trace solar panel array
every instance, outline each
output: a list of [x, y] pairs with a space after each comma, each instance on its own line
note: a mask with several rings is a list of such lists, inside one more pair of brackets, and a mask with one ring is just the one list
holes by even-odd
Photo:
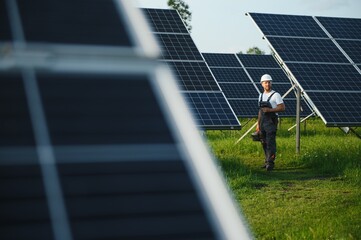
[[[264, 90], [259, 82], [259, 80], [263, 74], [270, 74], [273, 78], [273, 89], [283, 95], [292, 87], [287, 76], [271, 55], [259, 55], [237, 54], [215, 53], [203, 53], [203, 55], [212, 72], [226, 96], [237, 116], [242, 117], [257, 117], [258, 111], [258, 96]], [[296, 116], [296, 101], [295, 96], [292, 91], [284, 99], [287, 111], [280, 113], [280, 116]], [[302, 110], [301, 115], [306, 116], [310, 114], [310, 110], [303, 100], [302, 103]]]
[[192, 39], [177, 11], [168, 9], [142, 9], [151, 26], [154, 34], [161, 46], [163, 51], [160, 61], [168, 64], [174, 71], [178, 79], [178, 84], [188, 103], [194, 114], [199, 126], [205, 129], [240, 129], [240, 124], [230, 105], [218, 85], [207, 66], [203, 58]]
[[168, 68], [151, 57], [152, 52], [142, 48], [158, 49], [155, 40], [146, 34], [149, 30], [137, 9], [133, 9], [125, 2], [117, 0], [58, 1], [54, 0], [12, 1], [0, 0], [0, 33], [0, 57], [0, 239], [157, 239], [250, 239], [236, 208], [218, 171], [200, 136], [172, 75]]
[[361, 114], [356, 114], [361, 111], [361, 90], [361, 35], [359, 29], [361, 29], [361, 19], [349, 18], [319, 17], [254, 13], [249, 14], [265, 36], [277, 55], [279, 59], [283, 62], [282, 66], [292, 75], [292, 79], [302, 90], [304, 96], [313, 109], [323, 120], [327, 126], [361, 126]]

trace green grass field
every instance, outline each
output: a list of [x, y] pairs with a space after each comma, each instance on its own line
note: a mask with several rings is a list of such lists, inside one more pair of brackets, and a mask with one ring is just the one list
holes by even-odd
[[301, 125], [301, 150], [299, 155], [296, 154], [295, 128], [288, 133], [287, 129], [294, 124], [294, 119], [282, 119], [277, 135], [277, 157], [274, 171], [268, 172], [261, 168], [264, 159], [262, 147], [259, 142], [253, 142], [249, 136], [235, 145], [236, 140], [255, 122], [248, 123], [241, 131], [206, 131], [206, 137], [211, 149], [216, 157], [230, 188], [239, 204], [242, 212], [247, 221], [255, 239], [361, 239], [361, 140], [354, 135], [343, 133], [339, 128], [326, 128], [322, 121], [318, 119], [312, 119]]

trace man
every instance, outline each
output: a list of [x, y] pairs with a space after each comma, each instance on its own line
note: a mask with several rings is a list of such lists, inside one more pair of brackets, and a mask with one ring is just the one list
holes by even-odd
[[259, 97], [259, 106], [258, 121], [256, 131], [261, 133], [261, 143], [263, 147], [265, 155], [265, 165], [263, 166], [267, 171], [271, 171], [274, 167], [274, 163], [276, 156], [276, 134], [278, 122], [278, 112], [281, 112], [285, 110], [285, 105], [280, 94], [272, 89], [272, 77], [268, 74], [264, 74], [261, 78], [260, 82], [264, 90]]

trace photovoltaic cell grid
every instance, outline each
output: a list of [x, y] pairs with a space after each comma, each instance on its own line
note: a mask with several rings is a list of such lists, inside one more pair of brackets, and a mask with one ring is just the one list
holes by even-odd
[[[361, 39], [358, 29], [361, 29], [361, 19], [321, 17], [281, 15], [271, 14], [250, 13], [250, 15], [260, 29], [265, 35], [271, 45], [282, 60], [285, 67], [289, 69], [296, 81], [304, 91], [307, 100], [324, 121], [327, 126], [357, 126], [361, 125], [361, 121], [354, 117], [354, 112], [352, 112], [354, 102], [345, 98], [346, 107], [336, 112], [332, 107], [327, 108], [323, 107], [333, 101], [329, 93], [325, 95], [325, 91], [331, 91], [335, 95], [347, 93], [351, 94], [358, 93], [359, 101], [361, 101], [361, 87], [360, 89], [361, 77], [360, 72], [353, 63], [357, 64], [361, 62], [360, 58], [361, 52]], [[292, 30], [295, 26], [310, 30], [309, 36], [301, 30]], [[334, 41], [342, 48], [347, 55], [351, 58], [352, 62], [349, 61], [343, 53], [337, 46]], [[331, 35], [330, 37], [323, 31], [323, 27]], [[316, 97], [318, 93], [324, 97]], [[285, 20], [289, 18], [290, 22], [286, 23]]]
[[[189, 96], [194, 91], [198, 93], [202, 92], [203, 96], [198, 98], [196, 102], [205, 101], [202, 108], [193, 112], [196, 116], [199, 126], [208, 129], [236, 129], [240, 128], [240, 124], [231, 107], [222, 93], [217, 83], [208, 68], [202, 56], [198, 50], [183, 22], [175, 10], [165, 9], [142, 9], [144, 14], [148, 21], [152, 26], [153, 32], [162, 48], [163, 52], [160, 61], [165, 62], [173, 69], [177, 77], [179, 86], [185, 94], [185, 96]], [[213, 114], [217, 109], [212, 109], [215, 105], [209, 104], [209, 99], [218, 101], [225, 101], [220, 106], [225, 108], [221, 110], [217, 107], [218, 114]], [[194, 102], [190, 101], [192, 108], [201, 106], [201, 104], [193, 104]], [[214, 94], [219, 96], [223, 96], [223, 100], [222, 97], [214, 98]], [[223, 120], [223, 123], [218, 122]], [[206, 107], [211, 109], [204, 109]], [[212, 125], [212, 118], [214, 121]], [[224, 114], [224, 116], [219, 115]]]
[[242, 117], [253, 117], [257, 115], [257, 103], [254, 109], [243, 104], [249, 104], [251, 99], [255, 102], [257, 102], [258, 93], [256, 88], [245, 72], [235, 54], [217, 53], [202, 53], [202, 54], [221, 88], [237, 116]]
[[[177, 121], [170, 123], [169, 116], [175, 114], [160, 101], [167, 99], [165, 90], [160, 86], [164, 80], [170, 81], [174, 79], [158, 79], [153, 63], [147, 62], [134, 53], [129, 62], [130, 51], [124, 49], [115, 62], [96, 58], [96, 53], [88, 59], [83, 59], [82, 66], [62, 64], [69, 59], [63, 56], [51, 58], [54, 62], [60, 64], [55, 67], [42, 63], [33, 64], [32, 54], [38, 60], [38, 53], [30, 52], [26, 59], [19, 58], [10, 68], [0, 60], [0, 158], [0, 239], [183, 239], [214, 239], [226, 232], [211, 224], [210, 200], [206, 206], [200, 196], [206, 191], [199, 192], [199, 184], [195, 185], [197, 171], [187, 165], [192, 159], [190, 150], [185, 154], [181, 152], [190, 147], [182, 136], [175, 137]], [[112, 45], [134, 47], [136, 43], [129, 41], [130, 27], [126, 31], [118, 24], [123, 12], [118, 10], [120, 1], [94, 0], [80, 1], [66, 5], [62, 2], [50, 0], [34, 0], [30, 5], [25, 1], [19, 0], [10, 14], [15, 17], [17, 10], [22, 19], [34, 19], [35, 29], [28, 37], [51, 44], [58, 43], [107, 46]], [[56, 28], [65, 16], [70, 16], [64, 22], [70, 33], [76, 29], [92, 29], [85, 40], [76, 36], [62, 39], [53, 37], [50, 25]], [[108, 31], [127, 40], [122, 42], [119, 38], [108, 36], [95, 37], [103, 25], [92, 25], [88, 18], [88, 11], [96, 17], [105, 18], [106, 25], [110, 23]], [[0, 30], [6, 32], [3, 23], [3, 16], [9, 17], [3, 10], [15, 1], [0, 1]], [[14, 40], [21, 42], [19, 38], [9, 35], [0, 41]], [[23, 25], [21, 21], [10, 25], [19, 31]], [[119, 68], [119, 63], [132, 65], [129, 69]], [[87, 14], [76, 16], [80, 9], [86, 9]], [[170, 95], [176, 95], [175, 88], [169, 88]], [[179, 112], [187, 113], [181, 103]], [[41, 32], [44, 22], [49, 24]], [[33, 12], [28, 12], [28, 5]], [[237, 211], [232, 207], [231, 212]]]

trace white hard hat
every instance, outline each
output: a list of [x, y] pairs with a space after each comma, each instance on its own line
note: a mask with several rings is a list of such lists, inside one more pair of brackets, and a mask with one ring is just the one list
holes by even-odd
[[263, 83], [261, 82], [268, 81], [272, 81], [272, 77], [268, 74], [264, 74], [261, 78], [260, 82]]

